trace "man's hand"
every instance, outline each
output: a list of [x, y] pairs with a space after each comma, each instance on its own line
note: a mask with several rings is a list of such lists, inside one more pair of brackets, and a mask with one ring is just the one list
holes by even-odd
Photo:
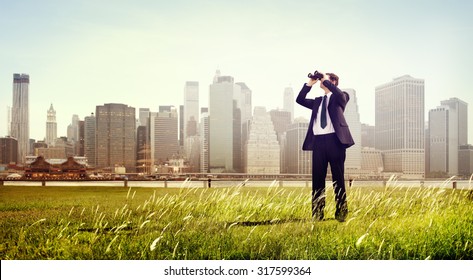
[[318, 80], [313, 79], [309, 79], [309, 81], [305, 84], [310, 87], [317, 83]]
[[321, 79], [321, 83], [324, 83], [322, 82], [329, 79], [329, 77], [323, 72], [319, 72], [323, 74], [323, 77]]

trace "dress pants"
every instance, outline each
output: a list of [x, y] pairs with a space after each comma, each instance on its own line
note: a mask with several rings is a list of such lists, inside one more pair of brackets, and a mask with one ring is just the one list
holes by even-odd
[[346, 156], [346, 148], [340, 142], [335, 133], [329, 133], [331, 134], [319, 135], [315, 135], [314, 140], [314, 146], [312, 156], [312, 216], [316, 219], [322, 220], [324, 216], [325, 198], [325, 183], [327, 172], [328, 164], [330, 164], [332, 175], [332, 179], [335, 195], [336, 207], [336, 211], [335, 215], [337, 219], [341, 212], [344, 218], [348, 210], [347, 208], [345, 182], [344, 177], [344, 164]]

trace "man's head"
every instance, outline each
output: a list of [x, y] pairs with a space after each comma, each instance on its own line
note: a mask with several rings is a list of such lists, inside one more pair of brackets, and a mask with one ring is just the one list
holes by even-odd
[[[327, 78], [330, 82], [336, 86], [338, 86], [339, 78], [336, 74], [332, 73], [327, 73], [325, 74]], [[322, 84], [324, 83], [320, 83], [320, 88], [321, 88], [327, 92], [329, 92], [328, 88], [327, 88]]]
[[336, 74], [332, 73], [326, 73], [326, 74], [331, 82], [336, 86], [338, 86], [339, 81], [339, 77]]

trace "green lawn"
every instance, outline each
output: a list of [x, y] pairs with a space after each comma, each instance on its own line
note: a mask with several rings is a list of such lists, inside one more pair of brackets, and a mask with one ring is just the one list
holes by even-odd
[[317, 259], [473, 259], [473, 195], [471, 191], [433, 188], [406, 188], [391, 186], [387, 188], [356, 187], [348, 189], [348, 198], [350, 213], [346, 222], [340, 223], [333, 218], [335, 207], [332, 190], [327, 189], [326, 221], [312, 222], [310, 218], [310, 188], [250, 187], [218, 188], [214, 189], [194, 188], [173, 189], [90, 187], [37, 187], [1, 186], [0, 191], [0, 259], [17, 259], [236, 259], [255, 260], [294, 259], [298, 260]]

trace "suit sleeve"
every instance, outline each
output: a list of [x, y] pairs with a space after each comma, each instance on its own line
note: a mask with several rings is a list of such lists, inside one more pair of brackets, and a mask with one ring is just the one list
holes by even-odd
[[349, 96], [348, 93], [342, 91], [336, 86], [329, 81], [327, 80], [326, 79], [323, 83], [323, 85], [329, 89], [336, 98], [337, 102], [342, 106], [345, 107], [349, 100]]
[[313, 87], [307, 86], [305, 83], [303, 87], [297, 96], [296, 101], [297, 103], [309, 109], [313, 109], [314, 104], [315, 100], [313, 99], [307, 99], [306, 97], [308, 93], [311, 89]]

